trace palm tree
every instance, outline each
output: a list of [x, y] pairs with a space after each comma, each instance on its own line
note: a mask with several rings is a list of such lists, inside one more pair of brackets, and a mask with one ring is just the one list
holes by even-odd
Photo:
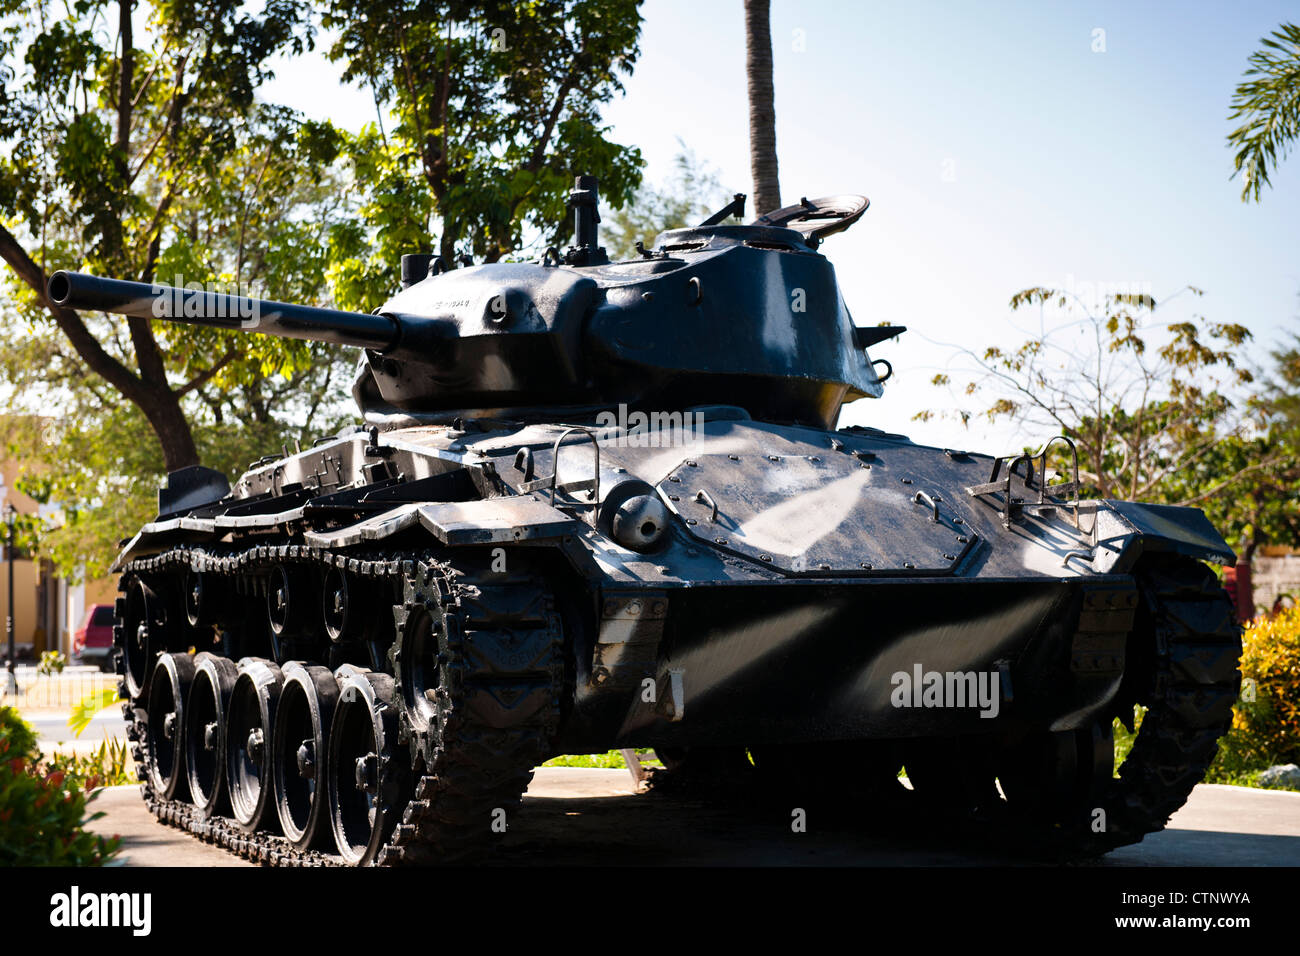
[[751, 167], [754, 193], [753, 210], [759, 215], [781, 208], [777, 163], [769, 8], [771, 0], [745, 0], [746, 67], [749, 107]]
[[1259, 200], [1262, 186], [1268, 184], [1270, 170], [1275, 170], [1280, 156], [1284, 159], [1291, 145], [1300, 135], [1300, 27], [1293, 24], [1282, 24], [1272, 35], [1261, 40], [1263, 48], [1249, 56], [1251, 67], [1237, 87], [1229, 120], [1245, 119], [1245, 123], [1228, 135], [1228, 143], [1237, 149], [1234, 174], [1243, 172], [1242, 201]]

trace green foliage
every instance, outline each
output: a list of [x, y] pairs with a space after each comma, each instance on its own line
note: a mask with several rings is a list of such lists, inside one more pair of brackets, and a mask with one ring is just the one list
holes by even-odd
[[11, 416], [0, 422], [6, 457], [21, 464], [26, 472], [17, 485], [41, 502], [57, 501], [63, 505], [63, 521], [46, 523], [34, 530], [33, 542], [41, 554], [52, 559], [62, 577], [75, 581], [84, 574], [93, 579], [105, 575], [123, 537], [156, 515], [156, 489], [165, 472], [159, 448], [142, 414], [132, 406], [120, 406], [97, 413], [89, 408], [84, 416], [62, 421], [47, 421], [32, 415]]
[[1300, 134], [1300, 25], [1282, 24], [1271, 35], [1260, 40], [1262, 48], [1249, 57], [1250, 66], [1235, 91], [1229, 120], [1243, 120], [1242, 124], [1228, 135], [1228, 144], [1236, 149], [1233, 176], [1242, 173], [1242, 201], [1259, 201], [1262, 187], [1270, 184], [1269, 176]]
[[38, 551], [54, 559], [62, 576], [76, 576], [80, 562], [102, 572], [122, 535], [152, 513], [154, 493], [166, 471], [199, 461], [229, 472], [305, 433], [338, 428], [351, 360], [341, 348], [195, 327], [75, 313], [50, 306], [44, 299], [44, 278], [55, 268], [69, 268], [148, 282], [217, 285], [273, 299], [329, 305], [325, 251], [332, 231], [355, 217], [354, 203], [334, 166], [341, 140], [331, 128], [254, 99], [272, 54], [302, 50], [310, 38], [309, 6], [299, 0], [273, 0], [254, 9], [232, 1], [155, 0], [137, 5], [129, 32], [121, 29], [121, 13], [132, 0], [95, 0], [70, 6], [42, 0], [13, 0], [0, 6], [0, 144], [0, 250], [11, 267], [0, 287], [0, 378], [10, 399], [4, 444], [44, 500], [64, 506], [69, 518], [60, 529], [40, 528]]
[[331, 280], [344, 307], [365, 309], [397, 284], [394, 264], [401, 253], [437, 249], [450, 268], [461, 253], [490, 263], [512, 255], [529, 241], [563, 247], [572, 233], [566, 202], [576, 172], [599, 176], [603, 198], [614, 207], [627, 202], [640, 179], [640, 150], [609, 142], [598, 108], [618, 93], [638, 54], [639, 0], [532, 0], [528, 2], [435, 0], [413, 4], [331, 0], [323, 19], [324, 27], [338, 32], [329, 56], [343, 64], [345, 79], [369, 87], [381, 112], [395, 117], [390, 129], [373, 126], [345, 140], [344, 148], [367, 198], [360, 211], [364, 227], [339, 229], [331, 238]]
[[110, 839], [87, 832], [84, 826], [103, 814], [86, 815], [89, 787], [80, 787], [74, 778], [59, 770], [48, 772], [21, 757], [10, 758], [5, 751], [7, 741], [0, 737], [0, 866], [102, 866], [117, 853], [120, 842], [116, 836]]
[[[85, 832], [85, 824], [103, 815], [86, 816], [86, 804], [101, 781], [53, 766], [39, 764], [36, 735], [12, 707], [0, 707], [0, 866], [103, 865], [118, 851], [119, 838], [108, 839]], [[125, 746], [119, 744], [117, 751], [125, 762]], [[82, 760], [77, 769], [89, 767], [89, 760]]]
[[681, 150], [674, 159], [674, 172], [671, 178], [657, 187], [643, 183], [635, 192], [630, 202], [622, 208], [602, 215], [602, 243], [613, 261], [636, 257], [635, 245], [639, 240], [649, 247], [657, 233], [698, 223], [726, 204], [731, 198], [722, 187], [716, 171], [702, 162], [678, 139]]
[[1235, 707], [1232, 728], [1221, 744], [1216, 769], [1227, 773], [1263, 769], [1275, 764], [1300, 763], [1300, 608], [1289, 608], [1274, 615], [1255, 619], [1244, 629], [1241, 668], [1245, 690]]
[[110, 688], [87, 694], [72, 707], [67, 725], [73, 732], [74, 736], [79, 737], [89, 725], [96, 714], [122, 699], [116, 688]]
[[1266, 543], [1300, 543], [1300, 502], [1295, 493], [1300, 481], [1300, 336], [1293, 336], [1291, 346], [1271, 351], [1273, 367], [1244, 405], [1241, 428], [1220, 434], [1219, 441], [1165, 482], [1165, 499], [1203, 508], [1212, 522], [1227, 533], [1231, 543], [1241, 543], [1248, 557], [1255, 545]]
[[20, 758], [34, 760], [39, 755], [38, 738], [35, 732], [21, 717], [15, 708], [7, 706], [0, 706], [0, 748], [4, 748], [7, 758]]
[[[559, 756], [546, 761], [542, 766], [551, 767], [571, 767], [627, 770], [627, 766], [620, 750], [614, 750], [603, 753]], [[638, 749], [636, 752], [640, 758], [643, 766], [662, 766], [651, 749]]]
[[[1244, 326], [1201, 318], [1163, 324], [1155, 321], [1158, 305], [1150, 294], [1111, 294], [1095, 310], [1071, 293], [1037, 287], [1018, 292], [1009, 302], [1013, 310], [1037, 308], [1044, 331], [1012, 350], [989, 346], [981, 352], [961, 351], [971, 365], [963, 388], [946, 372], [934, 377], [933, 384], [949, 389], [963, 421], [982, 412], [989, 420], [1006, 419], [1025, 425], [1027, 434], [1041, 440], [1059, 433], [1071, 438], [1078, 448], [1084, 495], [1201, 506], [1234, 543], [1244, 531], [1256, 539], [1297, 525], [1293, 486], [1298, 474], [1294, 426], [1282, 428], [1283, 415], [1260, 397], [1295, 386], [1300, 377], [1260, 389], [1242, 353], [1252, 337]], [[1071, 470], [1067, 447], [1055, 445], [1050, 463], [1061, 475]], [[1241, 395], [1253, 387], [1255, 398]]]
[[137, 782], [133, 773], [126, 742], [116, 738], [110, 738], [101, 742], [98, 747], [86, 753], [80, 753], [70, 750], [57, 753], [43, 760], [41, 765], [45, 773], [49, 774], [63, 772], [68, 779], [89, 792], [100, 787], [129, 785]]
[[1135, 705], [1131, 731], [1119, 718], [1113, 720], [1112, 728], [1115, 754], [1114, 759], [1114, 777], [1118, 778], [1120, 774], [1120, 767], [1131, 751], [1137, 737], [1146, 708], [1140, 705]]
[[44, 676], [51, 676], [62, 672], [67, 663], [66, 655], [56, 650], [42, 652], [37, 668], [37, 674]]
[[17, 0], [0, 8], [0, 70], [6, 77], [0, 117], [0, 246], [13, 267], [0, 289], [0, 378], [10, 399], [3, 443], [39, 499], [64, 508], [63, 526], [35, 529], [39, 553], [54, 560], [62, 577], [103, 573], [123, 536], [154, 514], [156, 489], [169, 469], [200, 461], [233, 476], [257, 456], [342, 425], [353, 357], [339, 347], [173, 324], [75, 313], [51, 308], [43, 298], [44, 276], [59, 267], [172, 285], [201, 283], [277, 300], [330, 305], [325, 253], [334, 232], [356, 218], [355, 202], [335, 165], [342, 139], [332, 128], [254, 99], [271, 54], [303, 48], [310, 33], [306, 3], [274, 0], [253, 11], [237, 3], [160, 0], [138, 5], [131, 36], [104, 29], [105, 17], [117, 25], [123, 1], [62, 6], [41, 0]]

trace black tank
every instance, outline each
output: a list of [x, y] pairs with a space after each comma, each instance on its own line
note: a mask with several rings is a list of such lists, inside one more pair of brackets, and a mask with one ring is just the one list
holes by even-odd
[[[394, 864], [474, 858], [492, 840], [491, 813], [513, 814], [537, 764], [555, 755], [652, 746], [669, 769], [658, 778], [707, 789], [721, 779], [898, 799], [902, 766], [917, 800], [936, 813], [993, 815], [1068, 855], [1101, 852], [1160, 829], [1201, 778], [1229, 724], [1238, 686], [1239, 626], [1209, 564], [1232, 562], [1232, 552], [1198, 509], [1079, 498], [1077, 473], [1048, 484], [1048, 453], [997, 457], [928, 446], [869, 427], [835, 428], [845, 402], [881, 396], [890, 363], [867, 352], [905, 329], [855, 325], [819, 243], [864, 214], [861, 196], [806, 200], [742, 226], [743, 196], [699, 227], [669, 231], [632, 261], [610, 262], [599, 244], [596, 182], [580, 176], [574, 188], [575, 245], [537, 261], [454, 268], [429, 255], [404, 256], [402, 290], [371, 316], [56, 272], [48, 296], [62, 305], [354, 345], [363, 351], [353, 391], [364, 423], [292, 455], [264, 457], [236, 481], [197, 466], [172, 474], [159, 494], [159, 513], [122, 550], [115, 646], [147, 802], [159, 817], [268, 863]], [[1135, 704], [1147, 708], [1131, 754], [1114, 778], [1112, 720], [1133, 721]]]

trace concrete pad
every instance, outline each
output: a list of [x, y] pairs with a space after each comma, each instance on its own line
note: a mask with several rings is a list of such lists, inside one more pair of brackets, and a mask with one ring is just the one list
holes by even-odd
[[1187, 803], [1173, 815], [1166, 830], [1146, 837], [1140, 844], [1115, 850], [1104, 858], [1104, 864], [1110, 866], [1300, 866], [1300, 793], [1208, 784], [1202, 784], [1194, 789]]
[[[688, 866], [937, 866], [1040, 865], [978, 840], [961, 840], [915, 813], [892, 819], [870, 806], [850, 814], [809, 808], [804, 832], [792, 830], [790, 809], [743, 796], [730, 800], [701, 800], [670, 794], [640, 792], [626, 770], [539, 767], [524, 799], [523, 813], [513, 814], [489, 864], [509, 866], [551, 865]], [[1300, 794], [1202, 784], [1172, 820], [1168, 829], [1104, 856], [1100, 866], [1300, 866]], [[158, 822], [146, 810], [136, 786], [104, 790], [91, 807], [109, 812], [91, 827], [98, 832], [122, 834], [127, 866], [249, 866], [245, 861]]]
[[561, 767], [538, 767], [535, 772], [534, 778], [526, 793], [526, 798], [607, 797], [627, 796], [641, 791], [629, 772], [624, 769]]
[[117, 860], [127, 866], [144, 867], [246, 867], [254, 864], [171, 827], [160, 824], [145, 806], [138, 786], [122, 786], [102, 789], [88, 805], [89, 812], [105, 811], [106, 816], [90, 823], [88, 830], [106, 836], [119, 835], [122, 839], [122, 849]]

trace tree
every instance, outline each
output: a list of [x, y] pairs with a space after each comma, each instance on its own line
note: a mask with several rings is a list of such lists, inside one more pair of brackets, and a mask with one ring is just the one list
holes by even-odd
[[[965, 402], [978, 401], [989, 420], [1006, 419], [1024, 425], [1039, 441], [1058, 433], [1070, 438], [1078, 447], [1084, 496], [1204, 506], [1230, 535], [1261, 533], [1273, 518], [1263, 516], [1277, 483], [1295, 475], [1295, 448], [1272, 429], [1258, 400], [1234, 402], [1229, 396], [1255, 379], [1240, 353], [1251, 334], [1242, 325], [1206, 321], [1203, 317], [1161, 325], [1151, 322], [1159, 307], [1146, 293], [1118, 293], [1106, 296], [1096, 311], [1071, 293], [1037, 287], [1018, 292], [1009, 302], [1013, 311], [1037, 306], [1045, 330], [1011, 352], [992, 346], [979, 353], [964, 349], [961, 354], [973, 363], [967, 382], [954, 397], [960, 418], [967, 421], [977, 411], [960, 408]], [[1063, 448], [1057, 447], [1053, 463], [1060, 473], [1070, 466]], [[953, 388], [951, 374], [936, 374], [933, 384]], [[1048, 328], [1044, 311], [1068, 320]]]
[[[1300, 483], [1300, 335], [1292, 335], [1290, 345], [1270, 351], [1274, 366], [1248, 404], [1253, 426], [1247, 436], [1227, 436], [1204, 466], [1208, 474], [1192, 477], [1188, 487], [1198, 491], [1190, 503], [1202, 503], [1209, 515], [1224, 526], [1239, 528], [1249, 558], [1255, 547], [1269, 542], [1300, 545], [1300, 500], [1296, 499]], [[1248, 477], [1237, 493], [1226, 496], [1206, 493], [1215, 491], [1224, 475], [1244, 474]]]
[[639, 52], [640, 0], [534, 0], [530, 2], [442, 0], [389, 1], [332, 0], [323, 21], [339, 33], [329, 55], [344, 64], [344, 78], [372, 90], [379, 114], [393, 116], [393, 127], [372, 126], [348, 143], [358, 181], [367, 191], [363, 226], [334, 246], [334, 281], [349, 307], [368, 307], [392, 284], [391, 263], [401, 254], [436, 248], [449, 268], [465, 253], [492, 263], [522, 248], [526, 232], [563, 249], [573, 230], [566, 205], [576, 172], [598, 175], [607, 205], [622, 206], [641, 179], [640, 150], [610, 142], [598, 108], [623, 89], [620, 76], [629, 73]]
[[611, 258], [616, 260], [636, 257], [636, 243], [641, 240], [647, 247], [659, 232], [696, 224], [724, 205], [730, 198], [722, 188], [716, 170], [703, 163], [679, 140], [681, 151], [674, 157], [674, 172], [671, 178], [658, 186], [642, 183], [626, 206], [605, 215], [602, 239]]
[[[247, 379], [268, 366], [289, 367], [308, 355], [259, 336], [259, 341], [177, 326], [158, 327], [141, 317], [100, 323], [46, 300], [47, 274], [63, 266], [151, 283], [182, 263], [191, 269], [187, 281], [216, 278], [229, 263], [208, 261], [198, 246], [202, 235], [247, 236], [250, 206], [268, 178], [239, 179], [239, 198], [219, 197], [225, 218], [213, 223], [213, 189], [230, 188], [231, 157], [260, 155], [271, 182], [301, 160], [302, 154], [280, 148], [295, 142], [293, 118], [254, 107], [254, 90], [268, 75], [268, 58], [284, 49], [301, 50], [306, 42], [306, 4], [297, 0], [268, 0], [255, 15], [232, 0], [156, 0], [149, 6], [149, 44], [137, 47], [131, 0], [81, 0], [70, 8], [43, 0], [0, 0], [0, 68], [5, 80], [0, 99], [0, 141], [7, 146], [0, 160], [0, 253], [12, 272], [11, 296], [26, 320], [55, 326], [79, 366], [137, 409], [150, 426], [167, 471], [197, 463], [199, 456], [185, 402], [223, 377]], [[247, 281], [242, 247], [226, 280]], [[298, 141], [309, 154], [322, 143], [308, 137]]]
[[781, 208], [777, 162], [770, 26], [770, 0], [745, 0], [746, 71], [749, 108], [751, 167], [754, 193], [753, 209], [759, 215]]
[[[45, 320], [42, 305], [31, 295], [0, 315], [0, 378], [6, 385], [8, 411], [2, 435], [10, 459], [24, 463], [23, 488], [39, 500], [63, 506], [63, 525], [42, 529], [39, 549], [56, 562], [63, 577], [77, 577], [83, 565], [92, 577], [106, 570], [122, 537], [154, 514], [154, 493], [167, 469], [162, 450], [143, 412], [86, 369], [60, 329]], [[282, 291], [275, 297], [311, 301], [324, 288], [324, 250], [331, 232], [354, 215], [341, 182], [326, 169], [316, 177], [302, 175], [309, 161], [293, 139], [266, 135], [229, 154], [217, 175], [183, 197], [188, 226], [160, 251], [159, 269], [171, 276], [240, 275], [246, 284]], [[198, 365], [213, 371], [182, 399], [198, 459], [232, 477], [264, 453], [336, 428], [353, 415], [342, 403], [354, 358], [351, 350], [323, 344], [276, 340], [204, 329], [177, 329], [159, 324], [159, 341], [173, 369]], [[131, 342], [118, 318], [87, 315], [82, 320], [110, 354], [127, 362]]]
[[1237, 87], [1232, 102], [1231, 120], [1245, 121], [1227, 137], [1229, 144], [1236, 149], [1233, 176], [1242, 173], [1242, 201], [1259, 201], [1262, 187], [1269, 184], [1269, 175], [1300, 134], [1300, 25], [1282, 24], [1272, 35], [1261, 39], [1262, 48], [1249, 56], [1250, 67]]

